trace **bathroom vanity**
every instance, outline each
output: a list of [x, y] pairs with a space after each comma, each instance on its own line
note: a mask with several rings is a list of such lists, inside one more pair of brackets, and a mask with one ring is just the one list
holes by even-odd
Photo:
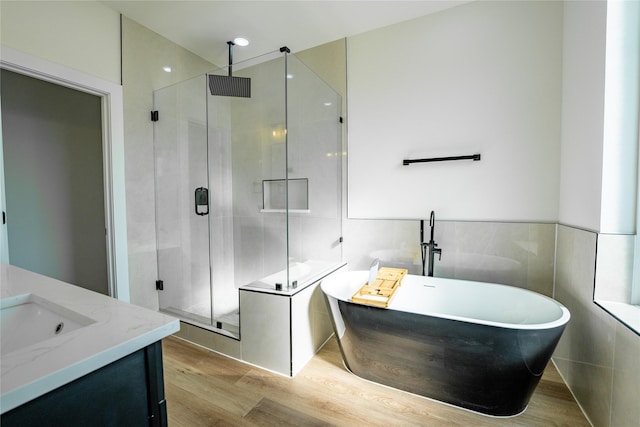
[[163, 381], [161, 339], [179, 330], [179, 321], [168, 316], [123, 302], [85, 289], [8, 265], [0, 264], [0, 300], [2, 312], [0, 391], [0, 423], [4, 426], [56, 425], [75, 426], [97, 425], [104, 426], [137, 425], [163, 426], [167, 424]]

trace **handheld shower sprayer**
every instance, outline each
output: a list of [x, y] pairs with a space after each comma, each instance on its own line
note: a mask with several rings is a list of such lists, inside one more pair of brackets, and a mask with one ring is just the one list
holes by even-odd
[[424, 241], [424, 220], [420, 220], [420, 236], [422, 260], [422, 275], [425, 275], [427, 253], [428, 251], [429, 259], [427, 276], [433, 276], [434, 258], [436, 252], [441, 260], [442, 250], [436, 246], [438, 245], [434, 240], [435, 218], [435, 212], [431, 211], [429, 220], [430, 232], [430, 240], [426, 244]]

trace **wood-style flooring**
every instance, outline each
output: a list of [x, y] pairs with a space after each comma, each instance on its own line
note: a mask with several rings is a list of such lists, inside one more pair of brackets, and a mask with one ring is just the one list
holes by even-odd
[[336, 340], [332, 338], [294, 379], [290, 379], [235, 360], [199, 347], [174, 337], [163, 340], [164, 379], [170, 427], [225, 426], [472, 426], [569, 426], [590, 426], [552, 364], [548, 366], [525, 412], [517, 417], [507, 418], [493, 418], [473, 413], [414, 395], [365, 381], [348, 372], [343, 364]]

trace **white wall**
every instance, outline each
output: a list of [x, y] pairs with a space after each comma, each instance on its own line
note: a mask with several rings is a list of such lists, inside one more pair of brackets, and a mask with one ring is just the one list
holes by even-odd
[[592, 230], [598, 230], [600, 222], [600, 200], [602, 189], [602, 150], [604, 101], [606, 2], [567, 2], [565, 6], [564, 21], [564, 36], [562, 132], [560, 190], [559, 222]]
[[111, 82], [120, 83], [120, 46], [119, 13], [95, 1], [1, 1], [0, 6], [0, 39], [3, 45], [45, 60], [62, 65]]
[[607, 2], [605, 91], [604, 100], [603, 171], [600, 231], [607, 233], [635, 233], [636, 193], [638, 154], [638, 141], [640, 66], [640, 1], [615, 2]]
[[[562, 133], [559, 223], [604, 233], [635, 233], [635, 210], [638, 109], [638, 30], [630, 32], [626, 45], [617, 43], [616, 38], [607, 35], [607, 26], [619, 29], [621, 22], [609, 22], [607, 2], [565, 2], [564, 23], [564, 39]], [[615, 2], [627, 8], [626, 13], [627, 25], [637, 26], [639, 12], [637, 2]], [[621, 62], [626, 67], [618, 67]]]
[[606, 8], [606, 2], [569, 2], [565, 4], [564, 25], [564, 37], [562, 133], [560, 195], [559, 222], [598, 231], [600, 220], [600, 197], [602, 189], [602, 144], [603, 132]]
[[[435, 210], [439, 219], [460, 220], [557, 221], [558, 200], [562, 56], [562, 2], [474, 2], [421, 18], [348, 38], [348, 104], [349, 108], [348, 209], [350, 218], [425, 218], [430, 210]], [[481, 162], [465, 161], [402, 166], [402, 159], [475, 154], [482, 153]]]

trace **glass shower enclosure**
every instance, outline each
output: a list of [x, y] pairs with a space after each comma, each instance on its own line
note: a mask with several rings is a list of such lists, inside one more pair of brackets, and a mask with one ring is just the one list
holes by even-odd
[[[341, 193], [342, 153], [341, 97], [294, 55], [284, 48], [277, 52], [233, 65], [232, 78], [226, 67], [154, 92], [154, 109], [158, 112], [154, 127], [155, 182], [159, 309], [192, 323], [235, 338], [240, 338], [239, 313], [239, 288], [248, 285], [285, 291], [314, 278], [341, 262], [342, 197]], [[240, 92], [232, 85], [240, 83]]]

